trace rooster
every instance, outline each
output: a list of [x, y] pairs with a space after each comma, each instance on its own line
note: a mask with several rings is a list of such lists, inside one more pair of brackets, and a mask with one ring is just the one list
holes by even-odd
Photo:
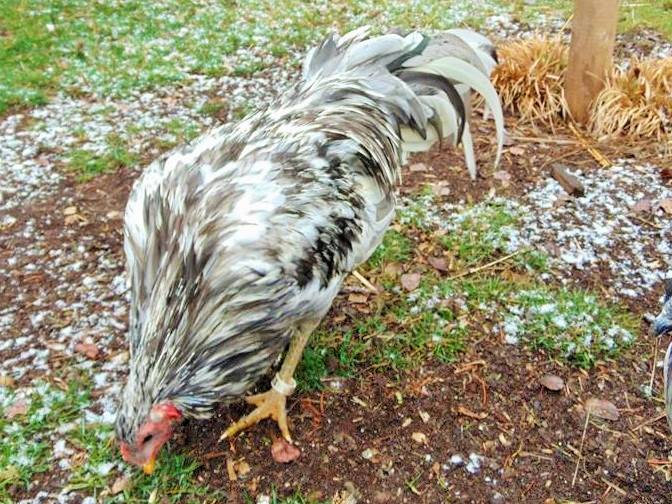
[[124, 216], [125, 250], [131, 285], [129, 340], [130, 369], [115, 424], [123, 458], [151, 473], [159, 452], [181, 419], [210, 417], [216, 404], [241, 398], [289, 349], [268, 391], [245, 399], [257, 408], [225, 431], [222, 437], [229, 437], [267, 417], [276, 421], [284, 438], [291, 442], [284, 404], [296, 385], [293, 375], [310, 334], [326, 314], [344, 279], [376, 249], [393, 217], [401, 166], [409, 152], [427, 151], [438, 140], [457, 144], [462, 140], [472, 176], [476, 167], [468, 123], [469, 96], [472, 89], [483, 95], [497, 125], [497, 160], [503, 144], [503, 118], [498, 97], [488, 78], [495, 63], [494, 50], [486, 38], [468, 30], [453, 30], [432, 39], [417, 32], [370, 37], [366, 27], [341, 36], [332, 35], [307, 54], [299, 83], [275, 103], [236, 124], [223, 125], [153, 162], [134, 185]]
[[[672, 279], [667, 279], [661, 312], [654, 320], [651, 327], [652, 336], [659, 337], [672, 331]], [[663, 367], [664, 379], [664, 400], [666, 413], [669, 427], [672, 431], [672, 342], [667, 349]]]

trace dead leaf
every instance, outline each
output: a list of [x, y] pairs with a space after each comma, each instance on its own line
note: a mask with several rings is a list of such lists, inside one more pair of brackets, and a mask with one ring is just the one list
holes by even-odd
[[421, 444], [425, 444], [425, 446], [428, 442], [427, 436], [424, 433], [420, 432], [413, 432], [411, 436], [414, 441]]
[[275, 461], [281, 463], [288, 463], [298, 459], [301, 453], [299, 449], [293, 445], [289, 443], [283, 438], [278, 438], [272, 443], [271, 452], [272, 456]]
[[395, 278], [401, 274], [402, 270], [402, 265], [398, 263], [389, 263], [384, 266], [383, 271], [383, 275], [389, 278]]
[[493, 174], [493, 178], [497, 180], [499, 180], [503, 182], [508, 182], [510, 181], [512, 177], [510, 173], [508, 171], [504, 170], [499, 170]]
[[540, 384], [549, 390], [554, 391], [561, 391], [564, 387], [564, 381], [561, 377], [550, 374], [545, 375], [539, 380]]
[[68, 216], [75, 215], [77, 212], [77, 207], [75, 206], [69, 206], [71, 207], [67, 207], [63, 210], [63, 214], [66, 216]]
[[26, 414], [29, 407], [28, 402], [24, 399], [19, 399], [11, 405], [5, 410], [5, 417], [10, 420], [17, 416], [21, 416]]
[[513, 146], [515, 147], [510, 147], [509, 150], [510, 153], [516, 156], [520, 156], [524, 155], [526, 151], [522, 148]]
[[418, 288], [421, 280], [421, 273], [408, 273], [401, 276], [401, 284], [404, 289], [410, 292]]
[[430, 184], [432, 191], [435, 196], [446, 196], [450, 195], [451, 191], [449, 185], [448, 187], [448, 182], [442, 181]]
[[413, 172], [423, 172], [428, 170], [427, 166], [423, 163], [417, 163], [410, 165], [409, 170]]
[[445, 272], [449, 271], [448, 263], [445, 258], [441, 257], [436, 257], [430, 256], [427, 260], [430, 265], [438, 271]]
[[114, 482], [111, 488], [112, 495], [116, 495], [124, 491], [129, 489], [131, 484], [131, 479], [126, 476], [119, 476]]
[[612, 402], [603, 399], [591, 398], [586, 401], [585, 406], [586, 410], [592, 415], [601, 418], [614, 421], [618, 420], [620, 416], [618, 409]]
[[365, 294], [357, 293], [353, 293], [349, 295], [348, 300], [349, 302], [357, 304], [364, 304], [368, 302], [368, 296]]
[[665, 168], [661, 170], [661, 178], [666, 181], [668, 180], [672, 180], [672, 168]]
[[488, 415], [488, 413], [484, 412], [476, 413], [461, 405], [457, 408], [458, 413], [465, 416], [472, 418], [482, 420], [480, 419], [485, 419]]
[[99, 350], [97, 346], [93, 344], [89, 343], [79, 343], [75, 345], [74, 350], [79, 353], [86, 356], [90, 359], [95, 360], [99, 354]]
[[672, 199], [667, 198], [660, 201], [659, 206], [668, 214], [672, 214]]
[[634, 212], [639, 213], [643, 213], [650, 212], [652, 207], [652, 202], [650, 199], [644, 198], [636, 202], [632, 209]]

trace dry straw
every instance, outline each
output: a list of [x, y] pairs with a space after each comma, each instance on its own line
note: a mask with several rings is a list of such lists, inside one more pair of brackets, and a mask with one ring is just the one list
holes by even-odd
[[534, 123], [542, 123], [552, 127], [557, 120], [567, 118], [567, 109], [564, 94], [564, 84], [569, 50], [557, 38], [553, 39], [542, 37], [508, 43], [497, 49], [500, 63], [493, 72], [493, 80], [505, 107], [519, 114], [522, 119]]
[[[605, 87], [592, 105], [588, 130], [598, 141], [621, 136], [631, 140], [656, 140], [665, 151], [672, 151], [672, 58], [660, 59], [632, 60], [623, 68], [616, 68], [608, 78]], [[568, 47], [557, 38], [536, 37], [528, 40], [510, 42], [497, 49], [501, 63], [493, 71], [493, 81], [506, 108], [518, 114], [522, 120], [546, 125], [552, 128], [569, 117], [564, 91], [565, 77], [569, 52]]]
[[615, 70], [604, 88], [593, 103], [589, 131], [600, 140], [620, 136], [626, 136], [633, 139], [654, 139], [667, 145], [668, 150], [672, 145], [672, 58], [664, 59], [632, 60], [626, 68]]

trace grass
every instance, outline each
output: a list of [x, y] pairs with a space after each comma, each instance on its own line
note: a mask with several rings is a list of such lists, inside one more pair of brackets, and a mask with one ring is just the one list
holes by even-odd
[[[308, 390], [320, 389], [326, 376], [352, 377], [363, 368], [381, 368], [396, 371], [417, 367], [427, 361], [451, 362], [457, 359], [470, 340], [480, 339], [485, 331], [504, 338], [509, 344], [522, 344], [533, 350], [544, 350], [552, 357], [582, 368], [590, 368], [599, 360], [613, 356], [631, 344], [638, 326], [638, 320], [623, 307], [605, 303], [596, 295], [577, 288], [564, 287], [540, 280], [549, 269], [548, 258], [544, 253], [526, 249], [520, 233], [521, 209], [510, 202], [495, 200], [465, 207], [449, 206], [441, 209], [431, 195], [425, 192], [404, 203], [398, 221], [406, 223], [397, 230], [388, 231], [381, 245], [363, 269], [370, 275], [376, 275], [385, 289], [372, 313], [356, 316], [313, 334], [296, 378], [301, 389]], [[387, 276], [385, 265], [391, 263], [407, 263], [411, 258], [426, 255], [428, 250], [441, 251], [450, 258], [455, 272], [484, 265], [516, 250], [521, 253], [506, 263], [503, 270], [489, 271], [454, 279], [441, 275], [428, 267], [423, 271], [419, 287], [409, 294], [401, 289], [398, 275]]]
[[[620, 32], [629, 32], [645, 26], [659, 31], [668, 38], [672, 38], [672, 2], [668, 0], [646, 0], [640, 1], [630, 0], [619, 3], [619, 21], [618, 28]], [[552, 15], [560, 13], [566, 17], [572, 14], [574, 2], [570, 0], [539, 0], [532, 3], [521, 0], [514, 0], [513, 5], [513, 10], [519, 18], [529, 22], [534, 20], [540, 15]]]
[[450, 6], [439, 0], [426, 0], [409, 5], [387, 0], [380, 2], [365, 0], [307, 3], [296, 0], [250, 0], [242, 6], [231, 0], [195, 3], [184, 0], [90, 2], [86, 0], [0, 0], [0, 94], [0, 114], [12, 106], [34, 106], [44, 103], [58, 90], [74, 95], [126, 96], [131, 92], [184, 81], [191, 74], [215, 76], [226, 74], [249, 75], [263, 70], [280, 58], [296, 61], [295, 54], [321, 38], [333, 28], [344, 30], [369, 23], [379, 27], [402, 26], [440, 29], [460, 24], [478, 25], [488, 14], [499, 9], [496, 2], [475, 14], [466, 0], [453, 0]]
[[[54, 445], [60, 441], [66, 450], [71, 450], [73, 464], [68, 470], [70, 475], [64, 483], [66, 489], [100, 497], [105, 496], [105, 492], [126, 467], [119, 458], [111, 426], [97, 423], [87, 423], [84, 419], [84, 411], [91, 406], [90, 393], [85, 376], [69, 382], [65, 390], [46, 384], [39, 384], [25, 397], [18, 397], [6, 389], [0, 387], [0, 431], [3, 435], [3, 442], [0, 446], [0, 502], [12, 502], [10, 488], [17, 486], [26, 488], [37, 474], [51, 470], [59, 465], [54, 459]], [[107, 494], [105, 502], [146, 502], [153, 492], [171, 502], [203, 502], [202, 497], [217, 497], [215, 492], [194, 482], [193, 476], [198, 467], [197, 463], [180, 454], [163, 450], [155, 473], [150, 477], [134, 471], [128, 489], [115, 498]], [[18, 400], [25, 400], [28, 405], [26, 412], [8, 420], [6, 413]]]
[[[65, 391], [44, 385], [37, 385], [33, 392], [24, 398], [16, 397], [5, 389], [0, 388], [0, 430], [4, 439], [0, 447], [0, 501], [11, 500], [7, 490], [14, 485], [27, 486], [35, 474], [47, 471], [51, 468], [50, 458], [51, 454], [50, 443], [45, 434], [61, 425], [77, 420], [81, 411], [89, 402], [89, 394], [87, 390], [82, 390], [73, 381]], [[27, 406], [26, 412], [11, 419], [6, 418], [9, 409], [20, 401], [24, 401]]]
[[411, 255], [412, 247], [411, 241], [402, 233], [393, 229], [389, 229], [385, 234], [382, 242], [370, 258], [368, 262], [369, 266], [373, 268], [380, 268], [387, 264], [395, 262], [405, 262], [409, 260]]

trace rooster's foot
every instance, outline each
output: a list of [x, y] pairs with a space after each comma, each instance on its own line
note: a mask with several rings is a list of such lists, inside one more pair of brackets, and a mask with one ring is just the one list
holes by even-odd
[[295, 386], [294, 379], [292, 384], [288, 384], [282, 380], [276, 375], [273, 381], [271, 389], [266, 392], [244, 398], [250, 404], [256, 406], [255, 410], [233, 424], [224, 432], [220, 438], [221, 440], [231, 437], [245, 429], [269, 417], [276, 421], [284, 438], [291, 443], [291, 438], [287, 422], [286, 405], [286, 397], [292, 393]]

